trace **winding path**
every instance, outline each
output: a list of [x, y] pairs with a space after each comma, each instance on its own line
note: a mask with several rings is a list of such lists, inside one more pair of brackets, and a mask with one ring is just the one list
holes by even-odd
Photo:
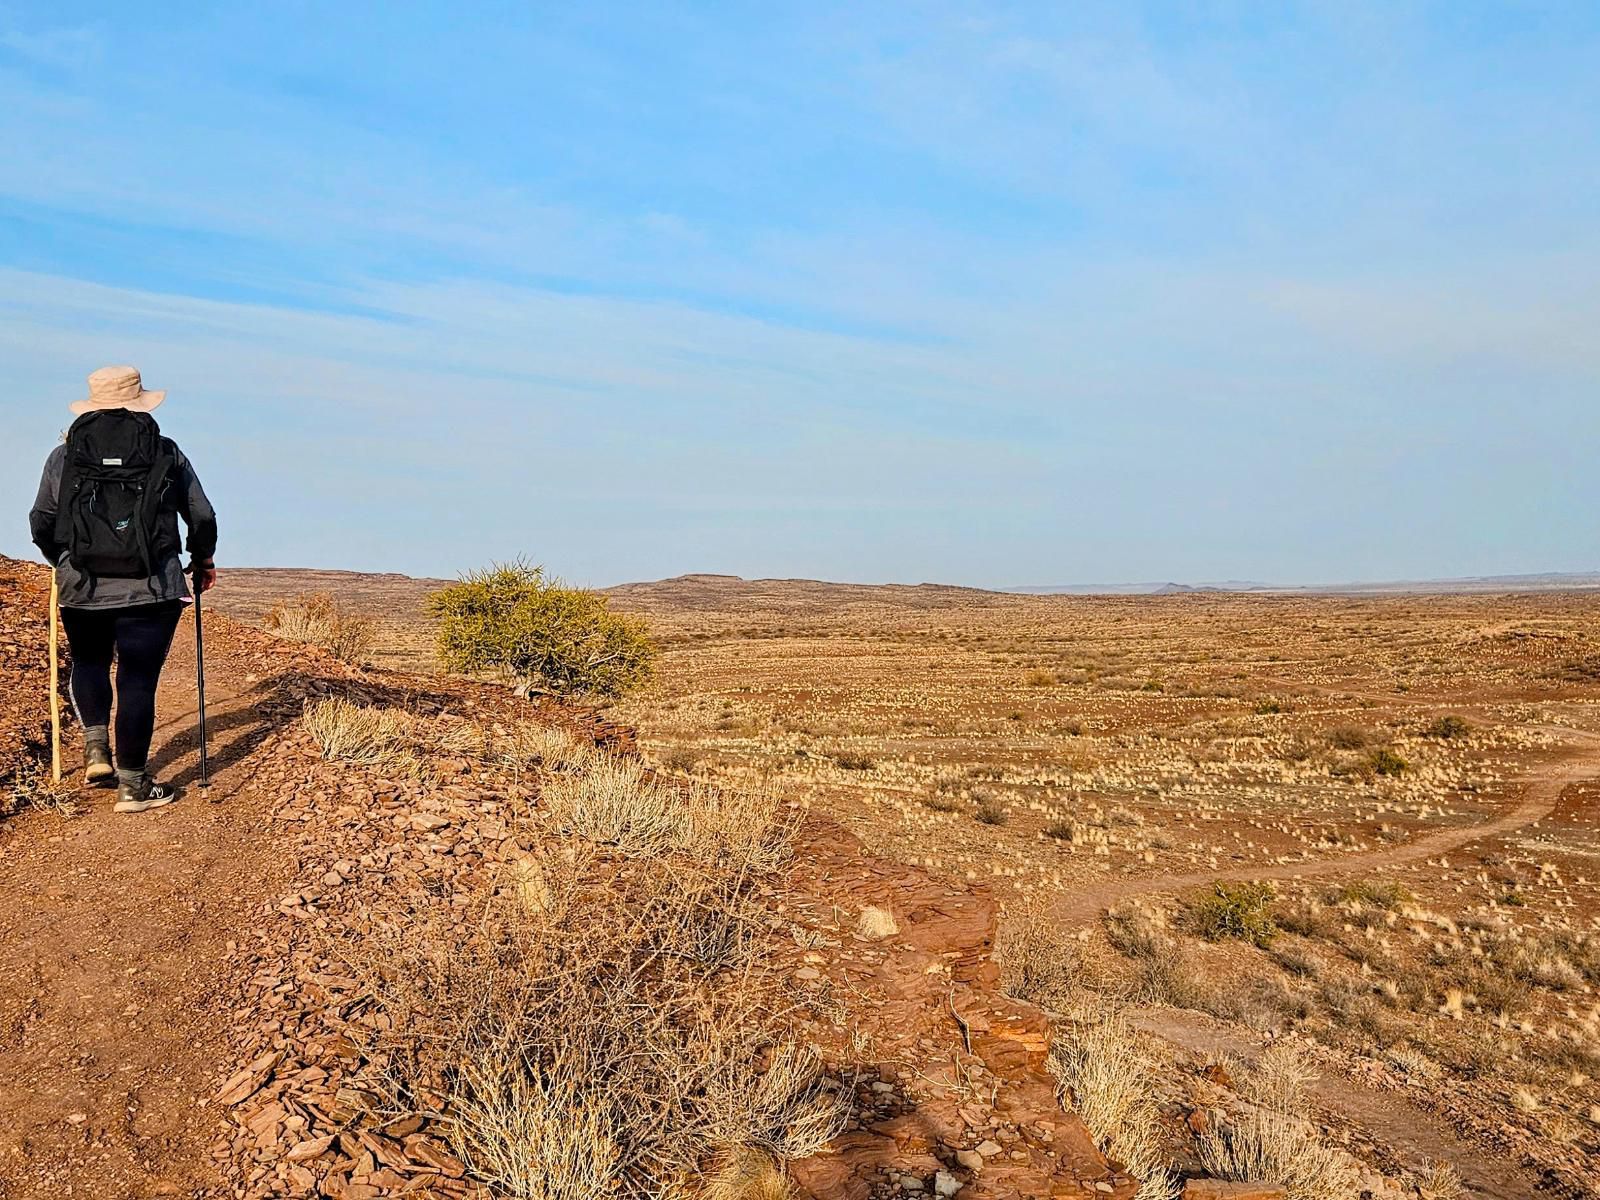
[[206, 792], [193, 785], [198, 771], [191, 625], [185, 621], [160, 690], [161, 718], [151, 762], [163, 779], [186, 786], [177, 804], [135, 816], [113, 814], [114, 791], [79, 791], [83, 814], [67, 820], [42, 812], [25, 813], [0, 831], [0, 1200], [146, 1200], [154, 1196], [211, 1197], [223, 1194], [207, 1151], [218, 1129], [212, 1099], [219, 1069], [231, 1066], [228, 943], [246, 945], [257, 929], [262, 900], [275, 894], [291, 864], [257, 814], [232, 801], [249, 773], [248, 752], [271, 730], [247, 671], [229, 662], [226, 645], [208, 646], [208, 706], [212, 783]]
[[1259, 864], [1167, 875], [1100, 881], [1067, 896], [1053, 909], [1053, 916], [1066, 926], [1080, 926], [1095, 920], [1100, 913], [1124, 900], [1143, 895], [1178, 892], [1220, 880], [1231, 881], [1318, 878], [1367, 873], [1444, 855], [1478, 840], [1513, 833], [1549, 816], [1566, 787], [1600, 777], [1600, 734], [1557, 726], [1527, 725], [1520, 728], [1545, 732], [1583, 742], [1582, 747], [1570, 749], [1557, 761], [1539, 766], [1521, 782], [1522, 796], [1511, 808], [1476, 824], [1438, 830], [1403, 844], [1316, 861]]

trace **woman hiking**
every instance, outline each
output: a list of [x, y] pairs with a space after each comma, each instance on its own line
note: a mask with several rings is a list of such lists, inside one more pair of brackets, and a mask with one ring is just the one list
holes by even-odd
[[[64, 441], [49, 454], [30, 518], [31, 539], [55, 568], [63, 623], [71, 651], [70, 696], [84, 733], [85, 783], [118, 788], [115, 812], [135, 813], [172, 803], [177, 789], [152, 779], [146, 767], [154, 728], [157, 683], [184, 606], [192, 601], [180, 555], [179, 516], [188, 526], [189, 571], [201, 592], [215, 584], [216, 515], [185, 455], [162, 434], [150, 413], [165, 399], [165, 391], [146, 391], [136, 368], [113, 365], [90, 374], [88, 398], [69, 405], [77, 416]], [[116, 663], [115, 764], [110, 739], [113, 658]]]

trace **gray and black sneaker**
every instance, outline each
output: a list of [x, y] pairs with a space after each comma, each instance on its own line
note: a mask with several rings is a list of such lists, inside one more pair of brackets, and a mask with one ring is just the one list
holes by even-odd
[[136, 782], [118, 780], [118, 799], [114, 806], [114, 813], [137, 813], [171, 804], [177, 797], [177, 790], [169, 785], [157, 783], [146, 773]]
[[88, 787], [112, 787], [116, 782], [116, 773], [108, 745], [90, 743], [85, 745], [85, 763], [84, 782]]

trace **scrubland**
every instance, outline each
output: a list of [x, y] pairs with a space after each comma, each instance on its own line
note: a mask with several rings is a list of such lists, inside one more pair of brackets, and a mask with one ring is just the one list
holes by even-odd
[[[618, 588], [612, 605], [645, 616], [662, 648], [654, 684], [608, 711], [637, 730], [651, 765], [687, 788], [776, 795], [837, 817], [872, 850], [940, 877], [992, 887], [1006, 910], [997, 952], [1008, 989], [1052, 1014], [1062, 1099], [1081, 1113], [1102, 1146], [1148, 1180], [1142, 1196], [1172, 1195], [1178, 1174], [1279, 1180], [1296, 1199], [1361, 1195], [1590, 1195], [1600, 1182], [1600, 770], [1600, 595], [1309, 597], [1300, 596], [1016, 597], [949, 589], [870, 589], [709, 579]], [[426, 627], [389, 602], [412, 666], [425, 665]]]

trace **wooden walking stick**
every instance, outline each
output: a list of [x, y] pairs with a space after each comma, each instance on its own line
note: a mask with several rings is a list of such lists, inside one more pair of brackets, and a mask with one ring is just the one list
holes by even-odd
[[62, 778], [61, 755], [61, 720], [59, 690], [59, 658], [58, 654], [59, 634], [59, 589], [54, 567], [52, 573], [49, 603], [49, 677], [51, 732], [52, 782], [59, 785]]

